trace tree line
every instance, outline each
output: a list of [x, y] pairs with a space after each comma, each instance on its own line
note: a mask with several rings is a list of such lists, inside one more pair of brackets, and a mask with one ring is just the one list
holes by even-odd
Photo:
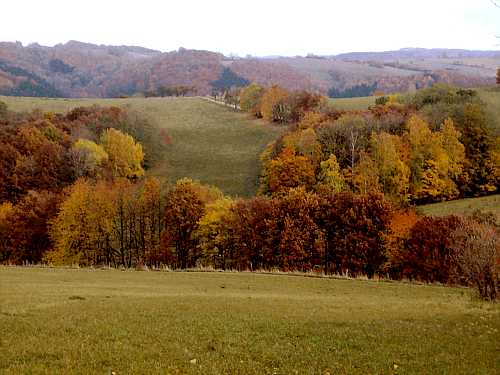
[[278, 86], [266, 88], [254, 83], [242, 89], [230, 91], [230, 102], [238, 100], [241, 109], [256, 117], [261, 117], [268, 121], [288, 126], [288, 131], [267, 147], [261, 157], [263, 166], [260, 191], [264, 194], [280, 194], [291, 188], [302, 186], [309, 191], [329, 190], [333, 192], [350, 191], [356, 193], [382, 193], [394, 203], [401, 206], [449, 200], [457, 198], [497, 193], [500, 183], [500, 138], [495, 131], [495, 119], [491, 117], [476, 91], [460, 89], [441, 84], [406, 95], [394, 95], [377, 98], [376, 104], [365, 110], [351, 111], [337, 110], [321, 95], [305, 92], [289, 92]]
[[[217, 189], [185, 178], [171, 186], [157, 178], [145, 176], [145, 170], [155, 159], [148, 159], [148, 151], [157, 149], [156, 141], [161, 138], [159, 131], [138, 117], [118, 108], [78, 108], [65, 115], [36, 112], [18, 115], [0, 104], [0, 200], [0, 262], [17, 264], [32, 263], [97, 265], [183, 269], [194, 267], [209, 267], [219, 269], [304, 271], [355, 276], [361, 275], [469, 285], [473, 283], [485, 298], [497, 298], [499, 283], [499, 246], [497, 221], [489, 216], [433, 218], [420, 216], [382, 189], [372, 189], [381, 178], [379, 168], [404, 168], [395, 156], [406, 142], [410, 156], [414, 143], [450, 170], [466, 151], [452, 122], [447, 116], [443, 127], [432, 128], [429, 122], [394, 100], [361, 113], [344, 113], [328, 107], [320, 96], [304, 92], [289, 94], [274, 86], [268, 98], [287, 98], [277, 106], [291, 106], [284, 110], [268, 103], [257, 110], [244, 101], [245, 93], [240, 92], [240, 105], [256, 115], [288, 116], [274, 121], [287, 124], [291, 130], [264, 151], [261, 194], [251, 199], [235, 199], [225, 196]], [[372, 132], [365, 143], [376, 167], [366, 167], [367, 178], [354, 189], [347, 171], [356, 169], [362, 158], [348, 136], [366, 125], [368, 114], [380, 116], [381, 132]], [[323, 122], [334, 129], [329, 157], [324, 159], [322, 143], [316, 141]], [[345, 139], [335, 133], [338, 127], [343, 130]], [[388, 172], [386, 186], [393, 186]], [[429, 100], [426, 93], [421, 101]]]

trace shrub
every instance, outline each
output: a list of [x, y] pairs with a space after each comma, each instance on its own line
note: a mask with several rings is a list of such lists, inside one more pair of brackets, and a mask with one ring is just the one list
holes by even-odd
[[429, 282], [437, 282], [446, 283], [450, 280], [450, 275], [453, 265], [453, 254], [451, 248], [451, 235], [458, 227], [462, 220], [457, 216], [452, 215], [450, 216], [437, 218], [431, 217], [424, 217], [417, 222], [410, 231], [409, 237], [405, 242], [404, 249], [402, 249], [402, 276], [414, 280]]
[[478, 221], [471, 217], [462, 220], [461, 222], [453, 233], [451, 247], [454, 253], [454, 260], [456, 264], [455, 272], [457, 280], [461, 281], [476, 288], [481, 298], [485, 299], [494, 300], [500, 296], [500, 242], [497, 229], [492, 226]]

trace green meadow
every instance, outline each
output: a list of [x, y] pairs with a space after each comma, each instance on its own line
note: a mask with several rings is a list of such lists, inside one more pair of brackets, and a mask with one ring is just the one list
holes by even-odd
[[65, 112], [76, 107], [93, 105], [126, 107], [143, 115], [166, 130], [173, 143], [166, 147], [163, 159], [150, 173], [166, 177], [172, 182], [183, 177], [189, 177], [220, 188], [224, 193], [233, 196], [248, 197], [254, 195], [257, 189], [260, 166], [259, 156], [267, 144], [276, 138], [285, 128], [267, 124], [262, 121], [253, 119], [248, 115], [233, 110], [198, 97], [190, 98], [146, 98], [110, 99], [58, 99], [36, 98], [0, 97], [12, 111], [30, 111], [36, 108], [46, 111]]
[[153, 272], [81, 269], [1, 267], [0, 272], [0, 373], [7, 374], [364, 374], [495, 374], [500, 367], [500, 305], [478, 301], [469, 289], [405, 283], [249, 273]]

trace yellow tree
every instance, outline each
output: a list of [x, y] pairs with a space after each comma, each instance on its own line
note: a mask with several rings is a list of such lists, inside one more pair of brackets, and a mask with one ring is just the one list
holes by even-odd
[[8, 260], [10, 256], [11, 248], [11, 243], [12, 225], [15, 225], [13, 217], [15, 210], [14, 206], [9, 202], [5, 202], [0, 205], [0, 263]]
[[381, 186], [380, 188], [379, 178], [377, 170], [377, 166], [374, 160], [365, 152], [361, 152], [359, 160], [353, 172], [353, 176], [352, 181], [353, 185], [353, 189], [360, 194], [379, 193], [381, 192]]
[[315, 167], [319, 165], [319, 163], [322, 158], [322, 151], [321, 146], [318, 140], [317, 134], [313, 128], [309, 128], [302, 130], [297, 131], [287, 134], [283, 139], [283, 143], [285, 148], [287, 147], [295, 150], [296, 154], [301, 156], [305, 156], [309, 158]]
[[407, 132], [405, 136], [410, 148], [411, 190], [414, 199], [421, 200], [436, 200], [451, 199], [457, 197], [459, 192], [454, 181], [461, 175], [465, 156], [464, 147], [459, 140], [460, 134], [455, 128], [451, 119], [446, 119], [439, 132], [431, 132], [427, 123], [417, 116], [413, 116], [407, 123]]
[[136, 178], [144, 175], [144, 170], [142, 166], [144, 155], [141, 144], [135, 142], [131, 136], [113, 128], [109, 128], [101, 135], [101, 143], [109, 158], [109, 162], [108, 163], [113, 176], [117, 177]]
[[261, 110], [262, 116], [266, 121], [273, 122], [285, 122], [287, 117], [287, 113], [289, 110], [286, 100], [288, 99], [289, 95], [287, 91], [276, 85], [273, 85], [271, 88], [267, 89], [262, 97], [261, 104]]
[[320, 172], [318, 176], [318, 181], [316, 185], [316, 191], [323, 193], [338, 193], [342, 191], [347, 190], [347, 185], [343, 175], [336, 158], [334, 154], [331, 154], [329, 158], [325, 161], [321, 162], [320, 167]]
[[195, 237], [198, 239], [203, 258], [205, 265], [224, 269], [226, 268], [227, 256], [226, 252], [228, 248], [229, 237], [227, 228], [228, 220], [234, 201], [230, 198], [224, 197], [206, 205], [206, 211], [204, 215], [198, 222], [198, 228], [195, 233]]
[[303, 117], [298, 124], [298, 129], [303, 129], [314, 128], [319, 125], [325, 120], [325, 116], [321, 113], [312, 111], [309, 111], [305, 113]]
[[459, 141], [461, 134], [455, 127], [452, 119], [448, 118], [443, 123], [441, 131], [441, 136], [442, 146], [449, 160], [448, 171], [449, 176], [453, 179], [458, 179], [462, 173], [463, 165], [465, 158], [465, 146]]
[[137, 214], [138, 218], [139, 233], [138, 237], [146, 262], [155, 266], [159, 266], [162, 260], [160, 251], [161, 235], [163, 228], [163, 215], [162, 188], [160, 180], [155, 177], [148, 177], [145, 180], [138, 199], [138, 210]]
[[383, 132], [378, 134], [373, 134], [371, 138], [371, 153], [378, 172], [379, 181], [383, 191], [392, 201], [403, 203], [407, 202], [408, 198], [410, 170], [401, 157], [403, 146], [401, 139], [397, 136]]
[[84, 180], [78, 180], [68, 191], [68, 196], [61, 205], [59, 213], [51, 224], [50, 231], [51, 237], [54, 243], [54, 250], [47, 255], [46, 261], [58, 264], [78, 264], [87, 265], [113, 261], [111, 244], [112, 240], [113, 222], [115, 217], [116, 209], [113, 191], [106, 183], [100, 182], [94, 185]]
[[92, 176], [97, 175], [99, 171], [105, 164], [108, 160], [108, 155], [103, 147], [87, 139], [78, 139], [72, 147], [72, 155], [73, 161], [78, 178], [79, 177], [87, 175]]

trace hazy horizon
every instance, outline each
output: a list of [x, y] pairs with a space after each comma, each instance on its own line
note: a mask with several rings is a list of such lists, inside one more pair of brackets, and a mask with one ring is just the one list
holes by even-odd
[[319, 0], [311, 0], [304, 4], [298, 1], [270, 1], [256, 0], [251, 4], [235, 1], [223, 0], [216, 3], [209, 3], [187, 0], [182, 3], [164, 4], [146, 0], [139, 6], [130, 0], [101, 2], [94, 0], [86, 1], [77, 11], [62, 1], [43, 2], [21, 0], [3, 4], [4, 14], [22, 14], [24, 22], [19, 22], [19, 17], [7, 17], [0, 25], [0, 40], [12, 42], [18, 41], [25, 45], [36, 43], [45, 46], [52, 46], [72, 40], [99, 45], [138, 46], [165, 52], [182, 48], [215, 51], [228, 55], [265, 57], [276, 56], [334, 55], [350, 52], [381, 52], [409, 48], [487, 50], [500, 50], [500, 9], [495, 7], [490, 0], [444, 0], [439, 2], [428, 0], [417, 2], [390, 0], [375, 3], [359, 0], [342, 3], [325, 4]]
[[459, 50], [477, 52], [493, 52], [497, 51], [500, 52], [500, 48], [484, 49], [454, 48], [440, 47], [402, 47], [389, 50], [354, 50], [342, 52], [335, 54], [318, 54], [313, 51], [306, 54], [298, 55], [279, 55], [275, 54], [267, 55], [250, 55], [252, 54], [241, 55], [234, 53], [225, 54], [222, 51], [192, 48], [181, 46], [175, 49], [169, 50], [160, 50], [141, 45], [129, 44], [110, 44], [96, 43], [83, 40], [68, 40], [64, 42], [57, 43], [50, 45], [43, 44], [38, 42], [24, 43], [20, 41], [9, 41], [0, 40], [0, 42], [17, 43], [21, 43], [23, 47], [28, 47], [33, 45], [37, 45], [43, 47], [52, 48], [58, 45], [64, 45], [71, 42], [76, 42], [84, 44], [89, 44], [98, 46], [117, 47], [142, 48], [162, 53], [167, 53], [177, 51], [180, 49], [196, 50], [214, 52], [223, 54], [228, 57], [234, 56], [241, 58], [249, 57], [262, 58], [285, 57], [306, 57], [311, 55], [315, 56], [326, 57], [352, 53], [379, 53], [399, 51], [410, 50], [440, 50], [461, 51]]

